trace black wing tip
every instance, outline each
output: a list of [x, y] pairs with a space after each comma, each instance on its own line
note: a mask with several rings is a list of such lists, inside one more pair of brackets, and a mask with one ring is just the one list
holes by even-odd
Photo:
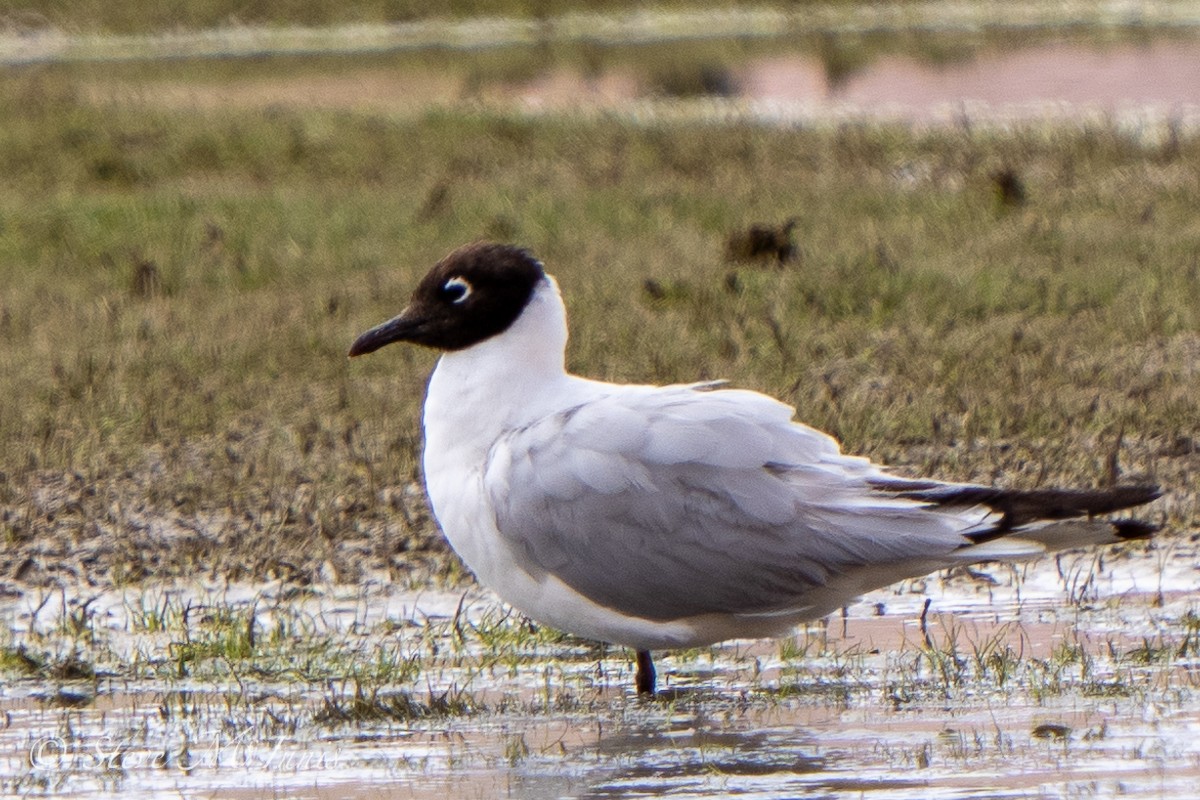
[[1122, 541], [1133, 541], [1150, 539], [1161, 530], [1163, 526], [1141, 520], [1131, 519], [1112, 520], [1115, 535]]
[[1163, 489], [1157, 484], [1119, 484], [1108, 490], [1115, 495], [1124, 495], [1134, 499], [1141, 498], [1140, 503], [1147, 503], [1159, 498], [1163, 495]]
[[873, 488], [892, 493], [897, 496], [941, 506], [985, 505], [1009, 518], [1010, 524], [1014, 526], [1042, 519], [1066, 519], [1106, 514], [1146, 504], [1162, 497], [1163, 491], [1157, 484], [1130, 484], [1098, 489], [1007, 489], [967, 484], [961, 485], [919, 481], [878, 482]]

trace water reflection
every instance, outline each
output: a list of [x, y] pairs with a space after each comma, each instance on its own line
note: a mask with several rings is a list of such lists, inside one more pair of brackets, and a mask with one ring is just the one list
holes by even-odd
[[[713, 718], [704, 713], [639, 724], [600, 737], [598, 742], [551, 765], [534, 759], [517, 770], [516, 795], [582, 798], [651, 797], [766, 797], [995, 798], [1078, 792], [1105, 794], [1152, 785], [1163, 796], [1185, 796], [1196, 751], [1183, 732], [1195, 719], [1168, 735], [1160, 725], [1140, 725], [1134, 704], [1124, 705], [1122, 720], [1113, 710], [1081, 712], [1055, 706], [1005, 708], [1002, 704], [985, 710], [960, 707], [943, 708], [934, 715], [848, 711], [833, 716], [815, 709], [756, 709]], [[1035, 719], [1059, 718], [1063, 737], [1040, 737]], [[580, 773], [570, 769], [571, 762], [596, 765]]]

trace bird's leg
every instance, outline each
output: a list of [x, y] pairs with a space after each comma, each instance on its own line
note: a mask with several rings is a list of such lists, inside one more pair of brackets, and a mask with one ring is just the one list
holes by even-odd
[[638, 695], [652, 696], [655, 694], [656, 674], [650, 651], [641, 650], [636, 653], [636, 668], [635, 684]]

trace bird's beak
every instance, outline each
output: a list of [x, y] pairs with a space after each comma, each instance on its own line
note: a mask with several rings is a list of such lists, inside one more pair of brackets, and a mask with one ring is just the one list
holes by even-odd
[[348, 352], [348, 356], [352, 358], [373, 352], [388, 344], [398, 341], [412, 340], [422, 329], [426, 321], [420, 314], [414, 312], [411, 305], [394, 318], [374, 327], [360, 335], [353, 343]]

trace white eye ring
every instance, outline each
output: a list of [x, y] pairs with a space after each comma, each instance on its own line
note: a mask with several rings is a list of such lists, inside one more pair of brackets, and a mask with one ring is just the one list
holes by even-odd
[[472, 292], [472, 288], [469, 282], [463, 278], [457, 276], [449, 279], [443, 284], [442, 291], [449, 295], [458, 294], [450, 298], [450, 301], [455, 304], [460, 304], [466, 301]]

